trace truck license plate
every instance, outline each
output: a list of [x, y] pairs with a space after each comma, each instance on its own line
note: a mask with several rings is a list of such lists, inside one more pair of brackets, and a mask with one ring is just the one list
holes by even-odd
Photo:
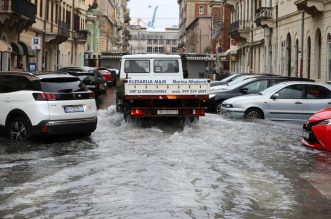
[[178, 115], [178, 110], [157, 110], [157, 114], [160, 115]]
[[65, 113], [73, 113], [80, 112], [84, 112], [84, 107], [82, 105], [78, 105], [76, 106], [64, 106], [64, 109]]

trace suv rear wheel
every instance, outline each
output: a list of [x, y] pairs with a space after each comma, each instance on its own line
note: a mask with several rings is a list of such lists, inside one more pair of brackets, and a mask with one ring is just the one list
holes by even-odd
[[29, 123], [25, 118], [21, 117], [17, 117], [13, 119], [12, 119], [9, 124], [9, 134], [11, 139], [19, 141], [26, 141], [30, 139], [31, 137], [31, 127]]

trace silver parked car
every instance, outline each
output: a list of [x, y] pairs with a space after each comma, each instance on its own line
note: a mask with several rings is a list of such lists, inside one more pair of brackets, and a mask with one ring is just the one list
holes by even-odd
[[330, 85], [311, 82], [285, 82], [272, 86], [256, 95], [242, 96], [229, 99], [223, 102], [222, 107], [223, 112], [233, 117], [251, 119], [257, 118], [275, 120], [286, 120], [305, 121], [312, 115], [323, 108], [331, 107], [331, 87]]

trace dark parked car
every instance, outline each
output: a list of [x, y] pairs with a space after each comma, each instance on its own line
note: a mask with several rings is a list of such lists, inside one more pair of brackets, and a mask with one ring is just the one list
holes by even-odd
[[236, 74], [232, 74], [225, 78], [219, 81], [212, 81], [210, 84], [211, 87], [215, 86], [222, 85], [226, 84], [234, 80], [235, 79], [244, 75], [248, 75], [247, 74], [243, 74], [235, 73]]
[[234, 97], [250, 94], [256, 94], [263, 90], [276, 84], [286, 81], [314, 81], [309, 79], [289, 77], [271, 76], [262, 76], [258, 77], [252, 77], [237, 83], [231, 86], [225, 87], [221, 89], [210, 92], [209, 99], [208, 110], [217, 113], [221, 112], [222, 102], [227, 99]]
[[101, 94], [105, 92], [107, 88], [107, 84], [105, 79], [102, 75], [98, 70], [94, 70], [90, 72], [79, 72], [81, 71], [74, 72], [76, 71], [67, 72], [71, 75], [78, 77], [86, 86], [86, 87], [94, 92], [96, 96]]
[[63, 72], [69, 73], [74, 72], [89, 72], [94, 70], [96, 68], [84, 66], [80, 67], [76, 66], [69, 66], [71, 67], [66, 67], [59, 69], [58, 70], [58, 71]]

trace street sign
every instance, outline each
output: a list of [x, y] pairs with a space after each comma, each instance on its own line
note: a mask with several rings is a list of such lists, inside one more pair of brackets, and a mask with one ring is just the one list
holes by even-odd
[[27, 68], [28, 66], [28, 72], [32, 72], [32, 73], [37, 71], [37, 64], [35, 63], [28, 63]]
[[32, 49], [35, 49], [40, 50], [41, 48], [41, 42], [40, 37], [33, 37], [32, 40]]

